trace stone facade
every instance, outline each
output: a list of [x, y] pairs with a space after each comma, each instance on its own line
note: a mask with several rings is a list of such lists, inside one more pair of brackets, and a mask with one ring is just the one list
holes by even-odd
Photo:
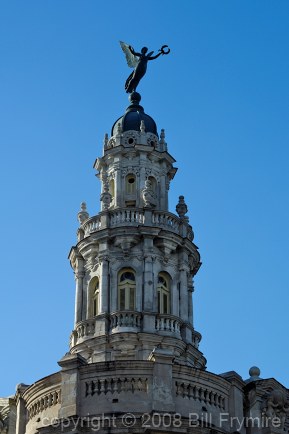
[[23, 434], [73, 432], [130, 433], [154, 432], [241, 433], [283, 433], [289, 429], [289, 391], [274, 379], [261, 380], [258, 368], [251, 368], [249, 380], [245, 381], [234, 371], [219, 375], [207, 371], [205, 358], [199, 349], [201, 338], [193, 323], [193, 279], [201, 264], [198, 250], [193, 241], [194, 234], [187, 215], [188, 210], [184, 197], [180, 196], [175, 215], [168, 210], [168, 196], [169, 186], [177, 170], [174, 166], [175, 161], [168, 151], [163, 129], [158, 137], [156, 124], [140, 105], [140, 95], [133, 93], [126, 113], [113, 126], [111, 136], [105, 135], [102, 156], [97, 159], [94, 166], [102, 186], [100, 199], [101, 211], [91, 218], [83, 202], [78, 215], [79, 226], [76, 245], [70, 250], [69, 259], [75, 275], [76, 287], [74, 328], [71, 335], [70, 350], [59, 362], [61, 370], [30, 385], [18, 384], [15, 396], [0, 400], [0, 434]]

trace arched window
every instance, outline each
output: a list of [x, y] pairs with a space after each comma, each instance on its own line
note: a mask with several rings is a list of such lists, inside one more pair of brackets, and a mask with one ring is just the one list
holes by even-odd
[[127, 268], [120, 271], [118, 278], [118, 288], [119, 306], [119, 310], [135, 310], [135, 295], [136, 289], [135, 272], [131, 269]]
[[132, 195], [135, 194], [136, 190], [136, 179], [134, 175], [132, 174], [130, 174], [126, 176], [126, 192], [128, 195]]
[[158, 312], [161, 314], [169, 314], [170, 312], [170, 280], [169, 276], [165, 273], [161, 272], [163, 273], [159, 273], [158, 278], [157, 292], [158, 294]]
[[92, 303], [92, 316], [95, 316], [99, 314], [99, 279], [100, 278], [96, 277], [92, 280], [91, 285]]

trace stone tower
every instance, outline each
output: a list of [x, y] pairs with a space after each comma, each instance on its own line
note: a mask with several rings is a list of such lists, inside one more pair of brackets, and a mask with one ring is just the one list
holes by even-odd
[[[71, 249], [69, 257], [76, 279], [75, 322], [71, 336], [70, 349], [59, 362], [61, 370], [30, 385], [18, 384], [15, 396], [0, 399], [0, 434], [50, 434], [98, 432], [102, 434], [149, 433], [228, 434], [283, 434], [289, 430], [289, 391], [274, 378], [260, 379], [260, 369], [253, 367], [249, 370], [250, 378], [245, 381], [234, 371], [218, 375], [206, 371], [206, 360], [198, 348], [201, 336], [193, 327], [193, 278], [200, 266], [200, 256], [193, 241], [194, 235], [187, 216], [187, 206], [182, 195], [176, 207], [177, 216], [167, 210], [169, 185], [177, 170], [173, 165], [175, 161], [168, 151], [163, 129], [158, 136], [156, 124], [140, 105], [140, 95], [133, 91], [126, 113], [114, 123], [110, 137], [105, 136], [102, 156], [95, 161], [95, 167], [102, 186], [100, 199], [101, 211], [90, 218], [84, 202], [78, 214], [79, 225], [76, 245]], [[220, 352], [223, 344], [220, 340]]]
[[200, 256], [193, 242], [193, 231], [186, 216], [187, 208], [182, 195], [176, 208], [178, 216], [168, 211], [168, 192], [170, 183], [177, 170], [173, 165], [175, 161], [168, 151], [163, 129], [159, 138], [155, 122], [140, 105], [140, 95], [135, 92], [130, 95], [130, 104], [125, 113], [112, 127], [111, 137], [105, 136], [102, 156], [96, 160], [95, 165], [102, 187], [101, 198], [101, 212], [90, 218], [83, 203], [78, 215], [80, 226], [78, 232], [78, 243], [71, 251], [69, 257], [76, 279], [75, 326], [71, 339], [71, 354], [79, 354], [89, 363], [126, 360], [143, 361], [162, 350], [179, 364], [203, 369], [206, 361], [198, 348], [201, 335], [193, 328], [193, 309], [192, 304], [193, 278], [200, 266]]

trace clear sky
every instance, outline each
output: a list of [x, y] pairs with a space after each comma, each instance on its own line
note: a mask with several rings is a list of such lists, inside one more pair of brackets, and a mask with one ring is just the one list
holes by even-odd
[[122, 40], [139, 49], [145, 45], [154, 50], [167, 43], [172, 52], [150, 63], [148, 72], [139, 87], [145, 111], [155, 119], [159, 129], [165, 128], [169, 151], [176, 159], [179, 170], [170, 189], [170, 209], [174, 211], [178, 196], [184, 193], [203, 264], [195, 280], [194, 307], [195, 327], [204, 336], [200, 347], [208, 361], [208, 370], [217, 373], [234, 370], [246, 379], [251, 365], [260, 366], [262, 378], [274, 377], [288, 387], [289, 221], [288, 187], [289, 97], [289, 0], [208, 0], [166, 1], [28, 0], [3, 0], [0, 5], [0, 75], [1, 215], [1, 364], [0, 397], [14, 394], [16, 383], [29, 384], [58, 370], [57, 362], [67, 351], [74, 313], [74, 277], [67, 258], [70, 247], [76, 243], [77, 215], [81, 201], [86, 200], [91, 216], [99, 211], [99, 181], [94, 177], [93, 162], [102, 153], [102, 139], [117, 118], [123, 114], [128, 102], [123, 86], [130, 71], [117, 41]]

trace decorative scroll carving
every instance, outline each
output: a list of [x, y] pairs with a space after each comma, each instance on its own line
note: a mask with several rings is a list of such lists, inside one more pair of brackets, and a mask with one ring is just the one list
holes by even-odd
[[279, 420], [280, 424], [280, 428], [284, 429], [285, 422], [288, 415], [289, 417], [289, 402], [284, 392], [280, 390], [275, 389], [268, 394], [263, 409], [263, 414], [267, 417], [269, 422], [275, 418]]

